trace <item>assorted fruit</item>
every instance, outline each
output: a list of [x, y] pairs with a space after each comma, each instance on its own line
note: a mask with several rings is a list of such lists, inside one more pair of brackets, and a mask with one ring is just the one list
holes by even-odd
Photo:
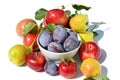
[[80, 41], [79, 40], [76, 32], [70, 29], [68, 29], [61, 25], [57, 25], [53, 27], [55, 27], [55, 31], [54, 29], [53, 32], [48, 29], [49, 28], [46, 29], [42, 32], [41, 33], [39, 37], [38, 35], [38, 41], [39, 43], [43, 48], [48, 50], [49, 51], [59, 53], [71, 51], [78, 47], [80, 43]]
[[[35, 12], [35, 19], [26, 18], [17, 23], [16, 30], [17, 35], [21, 37], [23, 40], [23, 44], [17, 44], [11, 47], [8, 53], [9, 58], [12, 63], [18, 66], [23, 66], [25, 63], [31, 69], [37, 72], [44, 71], [48, 74], [52, 76], [58, 75], [59, 74], [65, 78], [75, 78], [75, 77], [77, 73], [77, 66], [81, 67], [80, 68], [81, 73], [87, 77], [83, 80], [95, 80], [94, 78], [100, 79], [101, 71], [101, 66], [99, 62], [99, 60], [101, 57], [101, 53], [100, 48], [98, 44], [94, 42], [94, 36], [97, 35], [99, 35], [93, 30], [95, 29], [101, 24], [104, 22], [96, 23], [92, 29], [89, 29], [90, 24], [89, 19], [87, 14], [80, 13], [82, 9], [89, 10], [91, 7], [86, 6], [77, 4], [73, 4], [72, 6], [75, 11], [76, 12], [72, 14], [70, 10], [65, 10], [65, 7], [62, 7], [62, 9], [55, 9], [47, 10], [43, 8], [40, 9]], [[38, 43], [45, 49], [52, 52], [62, 53], [63, 52], [67, 52], [73, 50], [78, 47], [81, 42], [82, 42], [78, 52], [80, 60], [78, 61], [83, 62], [79, 65], [78, 66], [74, 58], [66, 59], [61, 58], [61, 60], [59, 64], [56, 64], [55, 61], [51, 61], [46, 59], [46, 58], [38, 48], [37, 40], [38, 38]], [[38, 26], [37, 22], [35, 20], [39, 20], [42, 23]], [[78, 36], [80, 36], [81, 40], [81, 41], [78, 40]], [[106, 80], [109, 80], [107, 77]], [[37, 35], [40, 34], [39, 36]]]

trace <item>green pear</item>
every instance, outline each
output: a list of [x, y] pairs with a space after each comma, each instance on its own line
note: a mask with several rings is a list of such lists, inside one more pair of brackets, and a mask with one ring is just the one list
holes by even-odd
[[10, 49], [8, 53], [8, 56], [12, 63], [18, 66], [20, 66], [24, 64], [25, 64], [26, 60], [26, 56], [31, 52], [30, 48], [20, 44], [17, 44], [12, 47]]

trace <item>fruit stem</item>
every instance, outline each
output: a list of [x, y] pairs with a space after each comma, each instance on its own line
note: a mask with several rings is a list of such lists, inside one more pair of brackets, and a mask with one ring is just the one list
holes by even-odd
[[60, 60], [64, 62], [65, 62], [65, 58], [64, 60], [63, 56], [60, 56]]
[[35, 51], [34, 59], [36, 59], [38, 57], [38, 53], [36, 52]]
[[88, 51], [91, 51], [92, 49], [90, 45], [88, 48]]
[[72, 58], [70, 58], [71, 63], [72, 62], [74, 62], [76, 61]]
[[63, 4], [62, 7], [63, 11], [65, 8], [65, 6]]

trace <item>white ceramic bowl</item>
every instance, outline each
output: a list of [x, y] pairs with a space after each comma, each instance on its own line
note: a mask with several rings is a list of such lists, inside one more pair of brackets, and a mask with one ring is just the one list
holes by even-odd
[[[37, 39], [37, 43], [40, 50], [43, 55], [49, 60], [59, 61], [61, 57], [67, 59], [72, 57], [77, 53], [82, 42], [81, 43], [81, 39], [78, 34], [78, 39], [80, 42], [79, 46], [75, 49], [71, 51], [67, 52], [59, 53], [49, 51], [43, 48], [40, 44], [38, 40], [38, 38]], [[38, 37], [41, 35], [39, 33]]]

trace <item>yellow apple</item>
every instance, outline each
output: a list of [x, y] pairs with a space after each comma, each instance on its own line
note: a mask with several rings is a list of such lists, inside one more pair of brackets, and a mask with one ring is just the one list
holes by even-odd
[[[95, 59], [91, 58], [88, 58], [84, 60], [80, 66], [80, 70], [84, 76], [85, 74], [85, 76], [90, 78], [95, 77], [100, 78], [101, 72], [101, 67], [99, 62]], [[98, 80], [98, 79], [97, 78], [97, 80]]]
[[26, 60], [26, 57], [30, 51], [30, 49], [25, 46], [20, 44], [17, 44], [12, 47], [10, 49], [8, 53], [8, 56], [9, 58], [12, 62], [13, 63], [18, 66], [20, 66], [24, 64], [25, 64]]
[[88, 42], [92, 41], [90, 42], [94, 42], [94, 36], [93, 32], [86, 31], [86, 32], [79, 33], [80, 38], [81, 36], [82, 43]]
[[72, 30], [73, 30], [78, 33], [80, 32], [84, 32], [88, 29], [89, 25], [89, 20], [87, 15], [85, 14], [77, 14], [70, 19], [70, 23], [69, 23]]

